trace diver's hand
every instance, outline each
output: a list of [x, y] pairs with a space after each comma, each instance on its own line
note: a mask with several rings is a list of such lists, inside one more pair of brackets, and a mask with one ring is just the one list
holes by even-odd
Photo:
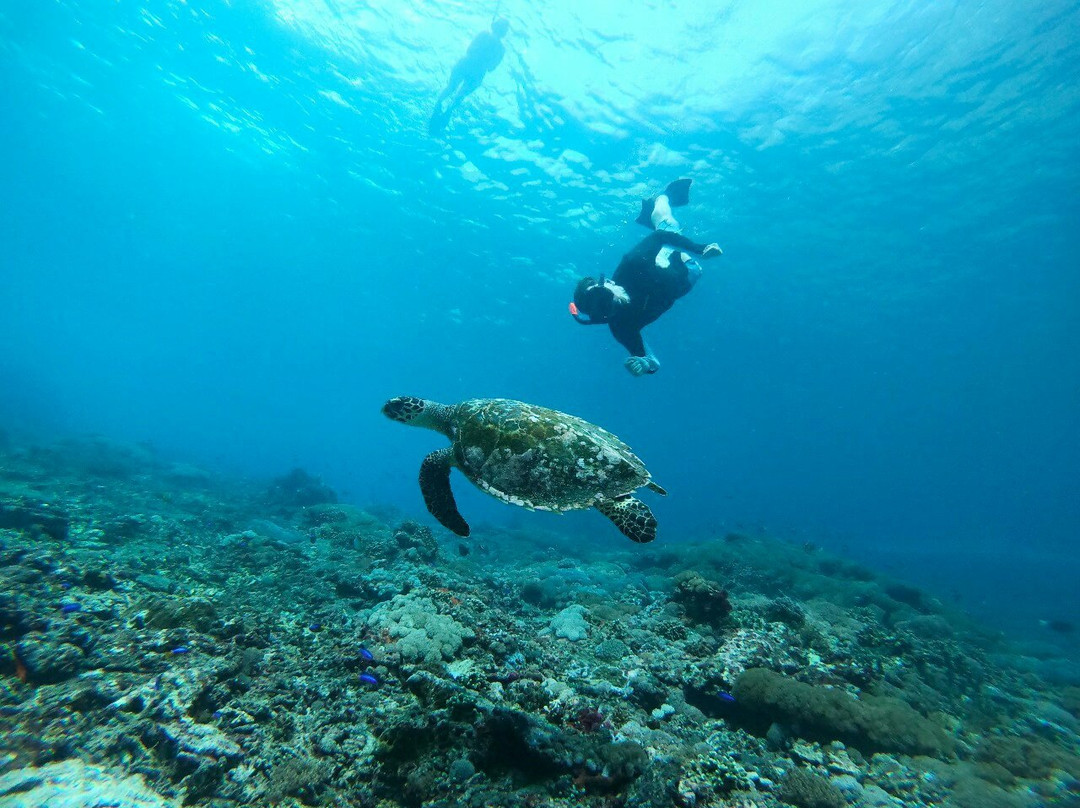
[[721, 249], [717, 243], [709, 243], [702, 252], [702, 258], [710, 258], [719, 256], [723, 254]]
[[630, 356], [625, 360], [624, 365], [630, 374], [636, 377], [657, 372], [661, 364], [653, 357], [648, 357]]

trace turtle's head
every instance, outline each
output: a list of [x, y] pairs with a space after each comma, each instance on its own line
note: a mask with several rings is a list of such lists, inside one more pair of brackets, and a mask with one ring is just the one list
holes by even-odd
[[393, 420], [405, 423], [411, 423], [425, 412], [427, 402], [420, 398], [408, 396], [402, 396], [390, 399], [382, 407], [383, 414]]
[[390, 399], [382, 407], [382, 413], [392, 420], [407, 424], [425, 427], [439, 431], [446, 431], [446, 408], [442, 405], [420, 398], [408, 396], [403, 396]]

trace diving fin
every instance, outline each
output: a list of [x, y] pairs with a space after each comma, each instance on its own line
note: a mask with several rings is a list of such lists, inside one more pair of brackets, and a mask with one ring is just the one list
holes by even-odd
[[[664, 191], [672, 208], [688, 205], [689, 201], [689, 191], [693, 181], [689, 178], [682, 178], [670, 183]], [[641, 211], [635, 221], [640, 224], [650, 229], [655, 229], [652, 218], [656, 202], [656, 196], [648, 199], [643, 199], [641, 203]]]
[[689, 193], [693, 180], [689, 178], [681, 178], [669, 184], [665, 190], [667, 196], [671, 207], [678, 207], [687, 205], [689, 202]]
[[652, 213], [655, 206], [656, 197], [648, 199], [643, 199], [641, 203], [641, 212], [635, 221], [651, 230], [655, 229], [652, 220]]
[[449, 122], [452, 110], [448, 107], [445, 109], [436, 108], [429, 121], [428, 128], [429, 135], [434, 137], [440, 134], [446, 127]]

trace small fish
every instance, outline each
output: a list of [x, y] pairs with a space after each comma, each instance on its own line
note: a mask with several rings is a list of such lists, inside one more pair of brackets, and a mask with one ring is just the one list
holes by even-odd
[[367, 661], [373, 661], [374, 659], [372, 652], [365, 647], [361, 646], [359, 650], [359, 653], [362, 658]]
[[376, 686], [380, 683], [377, 678], [374, 674], [370, 673], [363, 673], [359, 675], [359, 680], [364, 683], [372, 686]]
[[315, 632], [321, 631], [322, 627], [321, 623], [314, 622], [309, 625], [308, 628], [310, 631]]
[[717, 697], [723, 701], [729, 703], [734, 703], [736, 700], [734, 696], [730, 693], [726, 692], [718, 692]]
[[61, 605], [61, 612], [65, 614], [69, 614], [81, 611], [82, 607], [80, 603], [65, 603]]
[[174, 655], [181, 655], [189, 653], [189, 649], [184, 646], [179, 646], [172, 649], [171, 652]]

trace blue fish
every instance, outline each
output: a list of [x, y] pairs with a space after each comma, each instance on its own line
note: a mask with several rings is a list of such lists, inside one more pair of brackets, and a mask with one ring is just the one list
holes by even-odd
[[65, 614], [75, 613], [81, 611], [82, 607], [80, 603], [65, 603], [61, 605], [61, 612]]
[[718, 692], [717, 697], [723, 701], [730, 703], [734, 703], [736, 700], [734, 696], [730, 693], [726, 692]]
[[180, 646], [172, 649], [171, 652], [172, 654], [177, 655], [187, 654], [190, 650], [184, 646]]
[[374, 659], [372, 652], [365, 647], [361, 646], [359, 650], [360, 656], [365, 660], [369, 661], [373, 661]]
[[359, 679], [362, 682], [369, 685], [376, 686], [380, 683], [377, 678], [374, 674], [364, 672], [364, 673], [360, 674]]

